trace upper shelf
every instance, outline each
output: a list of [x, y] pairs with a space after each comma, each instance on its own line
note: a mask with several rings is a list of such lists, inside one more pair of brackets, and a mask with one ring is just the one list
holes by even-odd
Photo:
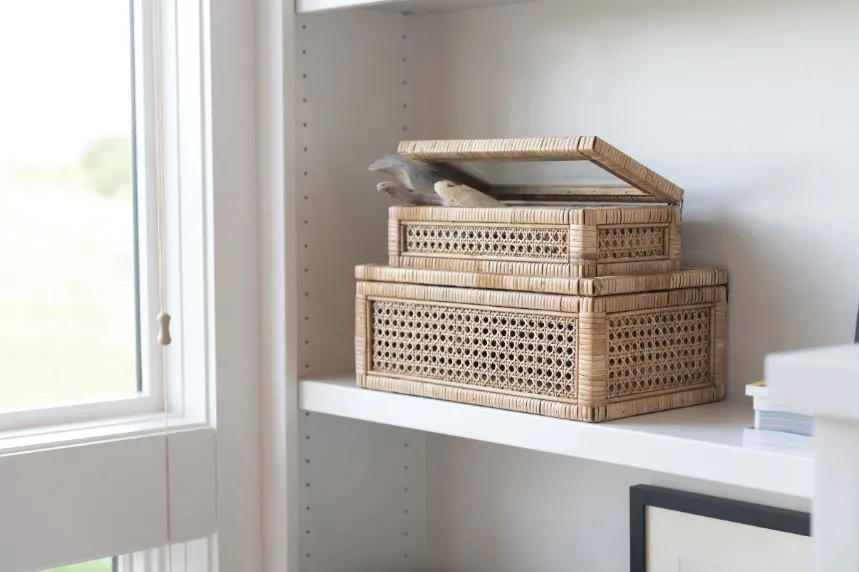
[[750, 404], [726, 402], [680, 409], [600, 424], [591, 424], [357, 388], [353, 375], [304, 380], [300, 386], [300, 405], [304, 410], [563, 455], [622, 465], [801, 497], [811, 497], [813, 462], [811, 456], [743, 446], [743, 430], [752, 424], [753, 413]]
[[375, 7], [403, 12], [433, 12], [461, 10], [487, 6], [522, 3], [534, 0], [295, 0], [297, 13], [302, 14], [341, 9], [364, 7]]

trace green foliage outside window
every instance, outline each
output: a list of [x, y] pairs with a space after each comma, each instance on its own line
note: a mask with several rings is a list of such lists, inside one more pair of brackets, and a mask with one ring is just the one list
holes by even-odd
[[111, 196], [124, 187], [129, 186], [132, 178], [131, 146], [128, 137], [106, 137], [92, 140], [88, 143], [81, 156], [81, 166], [88, 186], [103, 196]]
[[113, 572], [112, 559], [108, 559], [101, 560], [82, 563], [62, 567], [44, 571], [45, 572]]

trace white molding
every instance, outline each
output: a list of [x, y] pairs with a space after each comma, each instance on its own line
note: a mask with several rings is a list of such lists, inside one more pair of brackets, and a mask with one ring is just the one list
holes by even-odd
[[256, 150], [255, 3], [247, 0], [195, 0], [203, 6], [205, 68], [204, 73], [207, 113], [205, 124], [209, 146], [206, 180], [210, 189], [206, 204], [207, 227], [210, 231], [207, 271], [211, 277], [209, 293], [210, 377], [215, 389], [210, 412], [217, 428], [218, 567], [224, 571], [261, 570], [261, 528], [259, 314], [258, 204]]
[[[0, 569], [11, 572], [36, 569], [140, 550], [167, 544], [165, 436], [156, 432], [136, 437], [49, 449], [38, 454], [25, 453], [0, 455], [0, 504], [4, 518], [0, 518]], [[171, 496], [171, 529], [173, 542], [184, 542], [206, 536], [215, 530], [215, 484], [213, 467], [215, 462], [215, 433], [211, 428], [203, 427], [170, 434]]]
[[814, 443], [815, 463], [812, 520], [812, 534], [814, 541], [812, 552], [814, 572], [856, 572], [859, 568], [859, 480], [859, 391], [859, 345], [845, 345], [771, 354], [766, 357], [765, 376], [773, 407], [814, 415]]
[[[166, 298], [165, 310], [171, 314], [171, 343], [166, 349], [168, 405], [172, 414], [180, 413], [186, 419], [202, 422], [209, 421], [208, 388], [208, 327], [209, 293], [205, 286], [212, 278], [208, 272], [208, 252], [212, 247], [212, 229], [207, 227], [206, 205], [212, 192], [206, 170], [206, 159], [212, 143], [207, 128], [209, 111], [207, 107], [203, 39], [204, 32], [203, 9], [200, 1], [158, 0], [160, 11], [161, 71], [160, 94], [163, 110], [163, 149]], [[150, 310], [143, 318], [154, 334], [157, 313]], [[153, 343], [152, 351], [159, 353], [164, 349]]]
[[37, 454], [56, 448], [99, 443], [110, 440], [119, 440], [149, 435], [173, 433], [208, 425], [191, 422], [177, 417], [166, 420], [164, 414], [145, 414], [137, 416], [124, 416], [108, 420], [100, 419], [63, 425], [53, 425], [37, 428], [4, 432], [0, 444], [0, 455], [8, 455], [14, 453], [32, 453]]
[[292, 509], [297, 503], [297, 366], [297, 319], [294, 313], [297, 307], [296, 230], [292, 223], [296, 207], [295, 174], [295, 68], [294, 15], [290, 5], [280, 0], [259, 0], [257, 4], [256, 37], [257, 69], [257, 136], [259, 188], [260, 302], [260, 333], [262, 450], [267, 461], [262, 472], [263, 516], [263, 560], [261, 570], [268, 572], [298, 571], [297, 511]]
[[[200, 0], [176, 0], [174, 11], [177, 49], [175, 59], [177, 85], [172, 86], [177, 125], [175, 179], [176, 187], [168, 196], [177, 215], [170, 229], [167, 254], [180, 258], [168, 277], [168, 287], [177, 286], [168, 291], [168, 311], [175, 311], [174, 320], [179, 328], [173, 342], [179, 341], [181, 360], [168, 361], [171, 411], [180, 405], [183, 417], [203, 422], [209, 420], [208, 392], [209, 368], [207, 331], [209, 327], [209, 293], [205, 287], [212, 278], [208, 271], [208, 250], [212, 248], [211, 234], [215, 231], [207, 226], [206, 206], [210, 192], [206, 161], [212, 143], [207, 132], [208, 113], [204, 79], [205, 67], [203, 9]], [[168, 349], [168, 360], [172, 355], [172, 344]]]
[[812, 508], [812, 534], [813, 538], [812, 557], [813, 572], [856, 572], [859, 568], [859, 478], [859, 422], [825, 417], [815, 417], [815, 481]]
[[110, 425], [134, 416], [163, 411], [163, 400], [151, 395], [142, 395], [135, 398], [89, 400], [85, 402], [64, 405], [55, 407], [0, 413], [0, 451], [4, 450], [4, 443], [9, 439], [15, 439], [23, 434], [39, 434], [44, 435], [54, 432], [62, 432], [68, 429], [67, 425], [76, 424], [82, 427], [94, 424]]

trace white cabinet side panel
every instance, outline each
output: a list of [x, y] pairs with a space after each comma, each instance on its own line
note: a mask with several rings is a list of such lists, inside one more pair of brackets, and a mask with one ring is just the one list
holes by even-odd
[[298, 243], [300, 309], [299, 313], [301, 356], [300, 375], [354, 370], [355, 265], [387, 261], [387, 217], [390, 200], [376, 190], [376, 184], [384, 178], [368, 171], [368, 166], [382, 154], [395, 152], [399, 141], [414, 125], [414, 105], [410, 105], [412, 59], [410, 55], [416, 44], [410, 32], [414, 19], [395, 13], [359, 10], [299, 17], [296, 28], [297, 85], [296, 188]]
[[300, 499], [300, 546], [301, 572], [365, 572], [422, 570], [425, 562], [426, 534], [426, 468], [425, 433], [323, 415], [307, 413], [301, 417]]
[[[381, 155], [396, 151], [397, 143], [415, 125], [415, 107], [410, 100], [416, 43], [412, 36], [413, 20], [396, 12], [350, 11], [298, 17], [295, 30], [296, 76], [296, 211], [299, 308], [295, 317], [299, 322], [300, 375], [354, 370], [355, 264], [386, 261], [388, 199], [375, 190], [382, 177], [368, 171], [368, 166]], [[299, 555], [301, 572], [342, 572], [416, 569], [423, 562], [425, 545], [425, 458], [423, 433], [302, 412], [299, 424]]]
[[549, 572], [576, 571], [623, 572], [629, 570], [629, 487], [636, 484], [649, 484], [807, 511], [810, 501], [601, 463], [441, 436], [429, 436], [427, 440], [429, 549], [434, 569], [449, 572], [517, 572], [528, 570]]
[[854, 244], [858, 244], [855, 150], [859, 144], [859, 40], [856, 35], [859, 5], [851, 0], [779, 0], [714, 2], [679, 0], [556, 0], [423, 17], [421, 134], [432, 138], [579, 135], [599, 135], [685, 189], [683, 253], [686, 264], [726, 266], [730, 273], [729, 332], [729, 399], [743, 400], [743, 385], [762, 376], [764, 354], [777, 350], [852, 342], [859, 284]]

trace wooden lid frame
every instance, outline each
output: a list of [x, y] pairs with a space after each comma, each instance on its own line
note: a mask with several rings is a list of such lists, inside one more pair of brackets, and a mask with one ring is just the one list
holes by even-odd
[[[398, 154], [418, 164], [424, 165], [450, 179], [473, 187], [502, 200], [583, 201], [657, 202], [682, 205], [684, 193], [683, 189], [643, 165], [598, 137], [590, 136], [567, 137], [499, 139], [402, 141], [398, 147]], [[500, 161], [505, 160], [528, 161], [589, 161], [628, 184], [632, 187], [543, 187], [495, 186], [465, 171], [452, 163], [456, 161]]]

